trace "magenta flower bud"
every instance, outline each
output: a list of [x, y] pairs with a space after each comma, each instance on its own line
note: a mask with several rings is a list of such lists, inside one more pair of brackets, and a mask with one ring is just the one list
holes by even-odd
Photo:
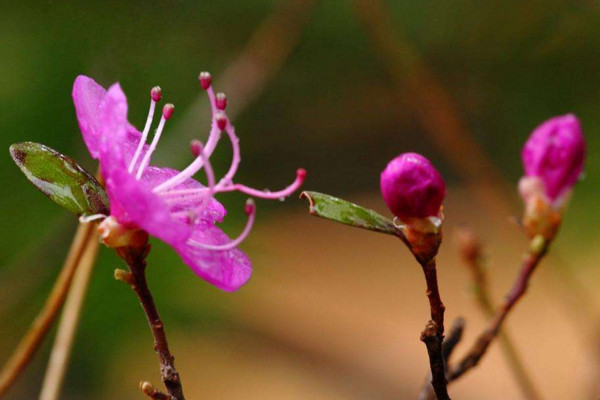
[[551, 202], [554, 202], [571, 189], [579, 179], [583, 172], [586, 149], [585, 141], [579, 121], [573, 114], [569, 114], [552, 118], [543, 123], [535, 129], [525, 144], [522, 151], [522, 159], [526, 177], [539, 178], [543, 184], [543, 189], [545, 194]]
[[440, 174], [426, 158], [416, 153], [404, 153], [392, 160], [381, 174], [381, 191], [387, 205], [394, 215], [404, 222], [417, 218], [438, 217], [446, 192], [445, 182]]

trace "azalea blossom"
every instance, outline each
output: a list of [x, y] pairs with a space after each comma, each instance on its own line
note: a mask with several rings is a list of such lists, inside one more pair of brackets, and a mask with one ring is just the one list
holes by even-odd
[[[215, 94], [212, 88], [210, 74], [203, 72], [200, 76], [201, 85], [208, 95], [212, 112], [211, 128], [206, 145], [197, 140], [192, 141], [191, 148], [194, 159], [189, 166], [182, 171], [152, 165], [151, 161], [167, 122], [173, 116], [174, 106], [168, 103], [163, 107], [160, 121], [149, 144], [148, 140], [156, 108], [162, 97], [160, 87], [152, 87], [150, 107], [145, 126], [141, 132], [128, 122], [126, 97], [118, 83], [106, 90], [89, 77], [79, 76], [74, 82], [73, 97], [78, 121], [85, 142], [92, 157], [98, 159], [110, 202], [110, 216], [85, 216], [83, 220], [104, 219], [99, 228], [103, 241], [110, 246], [117, 247], [125, 245], [126, 232], [144, 231], [171, 245], [194, 272], [213, 285], [227, 291], [234, 291], [246, 283], [251, 274], [251, 264], [247, 256], [236, 247], [247, 237], [253, 225], [256, 207], [251, 199], [246, 203], [247, 224], [237, 239], [230, 239], [216, 224], [222, 222], [226, 214], [225, 207], [213, 197], [218, 193], [238, 191], [253, 197], [268, 199], [281, 199], [290, 195], [300, 187], [307, 172], [298, 168], [295, 181], [285, 189], [275, 192], [256, 190], [233, 181], [241, 159], [238, 137], [225, 112], [227, 100], [223, 93]], [[232, 162], [226, 174], [218, 180], [209, 160], [221, 138], [222, 131], [226, 133], [233, 150]], [[203, 185], [193, 178], [201, 169], [205, 172], [207, 184]]]

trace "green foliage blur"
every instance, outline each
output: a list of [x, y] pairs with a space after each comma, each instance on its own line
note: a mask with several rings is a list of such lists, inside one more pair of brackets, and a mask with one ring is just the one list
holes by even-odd
[[[146, 119], [149, 88], [159, 83], [167, 100], [177, 105], [172, 124], [167, 124], [165, 144], [157, 149], [158, 163], [180, 168], [192, 159], [187, 147], [191, 138], [205, 139], [208, 130], [207, 103], [196, 80], [200, 70], [211, 70], [217, 91], [223, 71], [239, 57], [255, 31], [286, 0], [218, 1], [24, 1], [0, 2], [0, 147], [6, 150], [0, 161], [2, 228], [0, 235], [0, 358], [4, 361], [40, 307], [57, 274], [76, 225], [75, 218], [52, 203], [30, 185], [9, 157], [8, 148], [12, 143], [29, 140], [43, 143], [73, 158], [93, 172], [96, 168], [86, 151], [78, 129], [70, 94], [76, 75], [87, 74], [106, 86], [119, 81], [128, 95], [131, 121], [140, 127]], [[586, 178], [576, 189], [564, 235], [565, 239], [589, 238], [588, 244], [597, 242], [600, 219], [598, 208], [600, 125], [600, 6], [587, 0], [493, 1], [386, 1], [395, 31], [409, 44], [449, 93], [473, 136], [509, 181], [516, 184], [521, 172], [520, 147], [533, 127], [552, 116], [574, 111], [582, 121], [589, 147]], [[379, 174], [389, 159], [408, 149], [428, 155], [452, 184], [460, 185], [464, 180], [424, 130], [401, 86], [392, 80], [349, 0], [319, 1], [288, 59], [234, 121], [241, 140], [243, 156], [239, 178], [250, 185], [274, 188], [287, 185], [300, 165], [308, 170], [307, 188], [337, 195], [378, 191]], [[92, 282], [65, 387], [65, 399], [91, 399], [103, 385], [112, 362], [128, 341], [146, 340], [150, 351], [150, 336], [133, 294], [112, 279], [112, 270], [121, 264], [113, 253], [103, 249]], [[238, 296], [221, 293], [195, 277], [169, 248], [156, 242], [149, 277], [169, 331], [192, 332], [218, 330], [230, 324], [228, 313]], [[44, 348], [9, 399], [36, 398], [51, 340], [47, 340]], [[243, 197], [224, 197], [232, 215], [225, 228], [234, 235], [243, 226]], [[293, 198], [284, 203], [259, 202], [259, 220], [266, 215], [284, 215], [287, 209], [305, 205]], [[183, 128], [176, 122], [190, 111], [201, 123]], [[217, 154], [219, 168], [226, 168], [229, 151], [226, 144]], [[570, 241], [573, 250], [583, 249], [587, 243]], [[272, 266], [261, 266], [263, 274]]]

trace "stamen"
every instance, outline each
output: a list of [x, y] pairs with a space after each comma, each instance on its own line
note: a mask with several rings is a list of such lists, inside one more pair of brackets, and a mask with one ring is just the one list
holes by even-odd
[[162, 117], [161, 119], [150, 146], [143, 158], [136, 175], [136, 179], [139, 180], [150, 161], [152, 155], [155, 150], [165, 125], [166, 121], [172, 117], [174, 110], [174, 104], [166, 104], [163, 108]]
[[91, 215], [81, 215], [79, 218], [79, 222], [82, 223], [88, 223], [93, 221], [107, 218], [107, 216], [103, 214], [95, 214]]
[[191, 145], [192, 153], [197, 157], [202, 159], [204, 163], [205, 167], [205, 171], [207, 178], [207, 185], [209, 189], [209, 193], [213, 192], [215, 187], [216, 181], [213, 168], [205, 152], [201, 141], [197, 140], [192, 140]]
[[290, 195], [294, 192], [301, 186], [305, 179], [306, 175], [306, 171], [302, 168], [297, 170], [296, 179], [289, 186], [282, 190], [276, 192], [262, 191], [251, 188], [241, 184], [235, 184], [227, 187], [223, 189], [218, 189], [219, 192], [230, 191], [238, 191], [249, 195], [255, 197], [266, 199], [279, 199], [284, 198]]
[[[297, 170], [296, 179], [287, 187], [279, 191], [274, 192], [257, 190], [241, 184], [229, 184], [224, 178], [218, 183], [214, 189], [214, 193], [221, 193], [237, 191], [247, 194], [251, 196], [266, 199], [280, 199], [289, 196], [301, 186], [306, 177], [306, 171], [302, 168]], [[208, 188], [201, 188], [199, 189], [188, 189], [174, 190], [160, 193], [160, 195], [167, 200], [174, 200], [181, 201], [176, 197], [183, 197], [187, 201], [191, 201], [205, 196], [208, 192]]]
[[162, 89], [158, 86], [154, 86], [151, 90], [150, 94], [151, 98], [150, 108], [143, 132], [142, 133], [138, 146], [130, 163], [128, 169], [128, 173], [132, 173], [134, 169], [139, 157], [146, 142], [147, 138], [154, 115], [156, 103], [159, 102], [162, 97]]
[[206, 244], [192, 240], [189, 242], [192, 246], [203, 249], [210, 250], [220, 251], [229, 250], [236, 247], [247, 237], [251, 230], [254, 222], [255, 216], [256, 207], [254, 201], [251, 199], [247, 199], [245, 207], [245, 213], [249, 216], [245, 227], [241, 234], [235, 239], [226, 244], [220, 245], [214, 245]]

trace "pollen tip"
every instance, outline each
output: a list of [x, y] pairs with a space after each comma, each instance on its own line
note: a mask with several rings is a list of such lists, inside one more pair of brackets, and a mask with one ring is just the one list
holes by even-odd
[[216, 94], [216, 98], [215, 101], [217, 109], [221, 110], [225, 110], [225, 109], [227, 105], [227, 98], [225, 94], [221, 92]]
[[150, 94], [151, 98], [154, 102], [158, 102], [161, 100], [162, 96], [162, 90], [159, 86], [155, 86], [151, 89]]
[[171, 118], [173, 114], [174, 110], [174, 105], [170, 103], [168, 103], [163, 107], [162, 114], [164, 119], [167, 120]]
[[221, 112], [220, 112], [215, 116], [217, 125], [220, 130], [224, 130], [226, 128], [227, 124], [227, 118], [225, 114]]
[[204, 147], [201, 141], [196, 139], [193, 139], [190, 144], [190, 147], [193, 155], [197, 157], [200, 156], [202, 152]]
[[251, 198], [250, 198], [246, 200], [245, 207], [245, 213], [248, 215], [250, 215], [254, 213], [256, 209], [256, 205], [254, 200]]
[[212, 81], [212, 77], [210, 73], [205, 71], [204, 71], [199, 74], [199, 78], [201, 85], [204, 90], [207, 90], [211, 85]]
[[301, 168], [297, 169], [297, 178], [303, 182], [306, 177], [307, 173], [305, 169], [304, 168]]

